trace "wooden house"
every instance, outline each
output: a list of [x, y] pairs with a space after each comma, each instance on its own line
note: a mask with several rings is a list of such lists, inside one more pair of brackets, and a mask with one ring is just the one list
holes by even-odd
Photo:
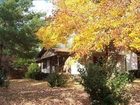
[[38, 55], [36, 61], [39, 65], [41, 70], [41, 72], [46, 73], [61, 72], [62, 72], [64, 64], [66, 60], [70, 55], [70, 51], [67, 49], [58, 48], [54, 48], [47, 50], [44, 48], [43, 48]]

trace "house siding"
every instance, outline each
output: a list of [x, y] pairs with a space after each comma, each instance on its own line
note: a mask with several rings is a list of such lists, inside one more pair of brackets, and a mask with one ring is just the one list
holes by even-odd
[[136, 58], [138, 58], [137, 54], [136, 54], [132, 52], [128, 53], [126, 55], [126, 66], [127, 70], [138, 70], [138, 59]]

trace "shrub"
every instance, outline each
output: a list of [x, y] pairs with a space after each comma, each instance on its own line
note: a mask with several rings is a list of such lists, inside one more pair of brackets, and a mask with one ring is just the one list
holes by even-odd
[[17, 69], [22, 68], [23, 69], [27, 69], [28, 66], [33, 62], [35, 62], [34, 59], [28, 59], [20, 58], [16, 58], [12, 63], [12, 67], [17, 70]]
[[[128, 92], [127, 94], [126, 84], [128, 84], [130, 80], [129, 73], [125, 72], [117, 72], [112, 75], [114, 76], [111, 76], [108, 80], [107, 84], [110, 89], [112, 93], [113, 98], [112, 101], [114, 105], [117, 105], [121, 103], [124, 105], [127, 105], [128, 104], [128, 100], [130, 97], [129, 98], [130, 94]], [[105, 101], [106, 101], [110, 100], [106, 98]]]
[[46, 80], [46, 79], [49, 74], [50, 73], [44, 73], [40, 71], [36, 73], [38, 74], [35, 75], [35, 79], [38, 80]]
[[31, 63], [33, 64], [29, 65], [28, 70], [25, 74], [26, 79], [27, 78], [36, 79], [36, 75], [39, 75], [37, 74], [41, 71], [39, 71], [39, 66], [35, 63]]
[[51, 73], [53, 74], [49, 74], [48, 78], [47, 76], [47, 81], [48, 81], [51, 87], [62, 87], [66, 86], [67, 80], [68, 80], [68, 76], [63, 74], [55, 73]]
[[93, 104], [98, 105], [104, 105], [104, 103], [102, 102], [105, 96], [108, 96], [110, 94], [110, 90], [109, 89], [106, 85], [107, 81], [106, 73], [102, 69], [100, 66], [96, 65], [89, 64], [87, 70], [85, 69], [80, 69], [79, 71], [81, 75], [81, 77], [83, 81], [81, 81], [81, 83], [85, 88], [85, 92], [86, 90], [88, 94], [89, 94]]
[[125, 87], [129, 80], [128, 77], [128, 73], [122, 73], [117, 71], [113, 63], [106, 65], [106, 67], [103, 65], [97, 64], [93, 64], [91, 63], [87, 65], [86, 69], [79, 69], [80, 74], [82, 79], [81, 84], [85, 87], [85, 91], [89, 94], [93, 105], [119, 105], [123, 103], [123, 105], [127, 104], [128, 100], [128, 98], [126, 94]]
[[28, 70], [28, 66], [29, 67], [31, 63], [35, 62], [34, 59], [31, 59], [19, 58], [18, 57], [14, 60], [13, 61], [11, 65], [12, 67], [10, 74], [11, 78], [16, 79], [21, 79], [25, 77], [25, 74]]
[[9, 80], [8, 82], [6, 73], [2, 67], [0, 69], [0, 87], [8, 87], [9, 85]]
[[140, 71], [139, 73], [140, 70], [129, 70], [130, 78], [132, 81], [136, 78], [139, 78], [140, 76]]

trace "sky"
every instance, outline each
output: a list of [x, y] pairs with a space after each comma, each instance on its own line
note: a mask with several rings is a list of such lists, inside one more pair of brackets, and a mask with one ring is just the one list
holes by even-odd
[[[52, 16], [52, 14], [53, 12], [51, 11], [55, 10], [55, 6], [51, 3], [51, 0], [33, 0], [33, 6], [35, 6], [31, 8], [31, 10], [39, 12], [45, 12], [47, 16]], [[0, 0], [0, 3], [4, 1], [5, 0]]]
[[46, 16], [52, 16], [52, 12], [55, 8], [55, 7], [50, 1], [46, 0], [33, 0], [33, 3], [34, 7], [32, 7], [32, 9], [38, 12], [44, 12], [48, 15]]

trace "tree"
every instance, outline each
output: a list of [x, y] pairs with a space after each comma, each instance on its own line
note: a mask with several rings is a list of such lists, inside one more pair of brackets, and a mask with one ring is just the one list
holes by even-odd
[[[90, 53], [95, 52], [107, 52], [108, 56], [106, 57], [104, 54], [103, 58], [99, 59], [97, 66], [93, 64], [87, 66], [81, 74], [83, 84], [87, 92], [89, 93], [93, 100], [93, 104], [100, 105], [104, 105], [103, 100], [105, 103], [105, 105], [119, 105], [120, 103], [118, 99], [123, 99], [120, 101], [124, 101], [124, 97], [129, 95], [125, 95], [123, 89], [125, 89], [126, 81], [127, 83], [128, 77], [126, 73], [122, 74], [123, 70], [116, 69], [116, 65], [117, 61], [116, 57], [118, 52], [124, 50], [135, 50], [140, 51], [140, 0], [56, 0], [57, 2], [58, 9], [52, 18], [52, 20], [48, 26], [41, 27], [37, 33], [38, 38], [42, 41], [44, 47], [49, 48], [56, 46], [59, 43], [66, 43], [70, 35], [74, 35], [74, 40], [71, 49], [74, 52], [78, 55], [78, 58], [81, 57], [85, 58], [86, 55], [90, 55]], [[109, 55], [108, 52], [111, 51], [117, 52]], [[98, 103], [95, 103], [95, 99], [96, 101]], [[108, 83], [110, 83], [109, 85], [108, 87]]]
[[138, 0], [57, 0], [58, 11], [56, 11], [56, 12], [52, 18], [52, 20], [48, 26], [42, 27], [41, 27], [37, 33], [36, 33], [38, 37], [42, 42], [44, 47], [49, 48], [56, 46], [59, 43], [66, 43], [70, 35], [74, 34], [74, 40], [72, 45], [71, 50], [77, 53], [77, 55], [83, 56], [89, 54], [90, 52], [97, 51], [104, 51], [106, 48], [106, 46], [110, 46], [112, 44], [118, 51], [127, 49], [131, 50], [135, 50], [139, 51], [140, 49], [140, 1]]
[[3, 49], [3, 54], [10, 55], [18, 56], [19, 57], [33, 58], [36, 52], [36, 48], [38, 47], [38, 42], [39, 42], [35, 36], [35, 34], [34, 34], [43, 23], [44, 21], [40, 19], [41, 16], [45, 16], [44, 15], [43, 13], [38, 13], [31, 11], [32, 1], [33, 0], [3, 0], [5, 1], [1, 1], [0, 6], [0, 45], [4, 47], [1, 48], [2, 51]]

